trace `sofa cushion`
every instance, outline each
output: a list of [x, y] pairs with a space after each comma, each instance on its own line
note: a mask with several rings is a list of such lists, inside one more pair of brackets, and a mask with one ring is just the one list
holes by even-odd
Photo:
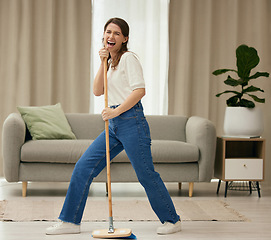
[[77, 161], [86, 150], [93, 140], [38, 140], [34, 141], [32, 140], [27, 142], [22, 146], [21, 151], [21, 162], [34, 162], [67, 163], [76, 163]]
[[102, 119], [101, 114], [97, 114], [79, 113], [65, 113], [66, 117], [71, 127], [73, 132], [75, 135], [77, 139], [84, 139], [86, 140], [91, 139], [95, 139], [104, 131], [105, 127], [105, 123]]
[[[93, 140], [38, 140], [36, 141], [29, 141], [25, 143], [22, 147], [21, 152], [21, 162], [39, 162], [62, 163], [76, 163], [81, 156], [86, 150]], [[197, 146], [187, 143], [179, 141], [159, 140], [152, 140], [152, 147], [153, 163], [167, 163], [190, 162], [197, 162], [199, 158], [199, 151]], [[117, 157], [113, 159], [113, 162], [130, 162], [126, 154], [123, 150]]]
[[75, 135], [74, 135], [59, 102], [58, 104], [54, 105], [45, 106], [37, 107], [39, 106], [27, 107], [17, 107], [17, 108], [25, 122], [30, 133], [33, 139], [33, 140], [44, 139], [76, 139]]
[[147, 115], [146, 118], [149, 124], [150, 128], [151, 136], [152, 140], [166, 140], [181, 141], [186, 142], [186, 133], [185, 135], [186, 124], [188, 119], [187, 117], [171, 115]]
[[[156, 163], [170, 163], [191, 162], [197, 162], [199, 158], [199, 150], [197, 146], [187, 143], [179, 141], [161, 140], [152, 140], [152, 150], [153, 162]], [[124, 154], [125, 155], [124, 151], [121, 153], [113, 159], [113, 162], [127, 162], [130, 161], [126, 158], [124, 158]]]
[[[188, 118], [187, 117], [172, 115], [146, 115], [146, 118], [149, 124], [150, 128], [151, 136], [152, 140], [166, 140], [181, 141], [186, 142], [186, 135], [185, 131]], [[105, 124], [100, 114], [73, 113], [66, 113], [66, 117], [74, 133], [78, 139], [95, 139], [104, 129]]]

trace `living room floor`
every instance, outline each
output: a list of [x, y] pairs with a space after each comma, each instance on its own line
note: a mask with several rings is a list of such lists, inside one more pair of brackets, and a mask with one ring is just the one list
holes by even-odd
[[[182, 232], [165, 236], [160, 236], [156, 234], [156, 229], [159, 225], [159, 222], [116, 222], [114, 227], [131, 228], [138, 239], [143, 240], [163, 239], [164, 240], [189, 239], [209, 239], [207, 240], [217, 239], [221, 240], [226, 239], [258, 239], [271, 239], [271, 188], [262, 184], [261, 191], [262, 197], [258, 198], [257, 192], [252, 192], [251, 196], [249, 192], [239, 191], [228, 191], [228, 196], [224, 199], [224, 183], [221, 184], [220, 195], [216, 195], [217, 181], [213, 181], [210, 183], [195, 183], [194, 188], [193, 200], [212, 200], [216, 199], [224, 201], [232, 208], [251, 220], [248, 222], [229, 222], [207, 221], [184, 221], [182, 224]], [[107, 223], [91, 222], [82, 222], [81, 234], [73, 235], [45, 236], [45, 229], [50, 226], [53, 222], [0, 222], [0, 240], [13, 240], [17, 239], [24, 240], [35, 240], [44, 239], [49, 240], [92, 239], [91, 234], [93, 229], [108, 228]], [[27, 195], [39, 199], [64, 197], [68, 187], [68, 183], [29, 183]], [[138, 183], [113, 183], [112, 187], [114, 199], [121, 199], [125, 198], [127, 201], [137, 199], [142, 199], [147, 198], [143, 189]], [[0, 178], [0, 200], [21, 199], [21, 183], [8, 183], [2, 178]], [[177, 183], [167, 183], [166, 185], [171, 196], [189, 199], [188, 194], [188, 184], [183, 184], [182, 190], [178, 190]], [[89, 197], [105, 198], [105, 184], [99, 183], [93, 183], [91, 187]]]

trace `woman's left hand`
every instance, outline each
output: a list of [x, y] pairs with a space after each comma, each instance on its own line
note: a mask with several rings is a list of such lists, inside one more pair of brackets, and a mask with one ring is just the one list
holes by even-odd
[[113, 118], [118, 116], [119, 115], [116, 110], [117, 109], [112, 109], [108, 107], [106, 108], [104, 108], [101, 114], [102, 114], [102, 119], [105, 121]]

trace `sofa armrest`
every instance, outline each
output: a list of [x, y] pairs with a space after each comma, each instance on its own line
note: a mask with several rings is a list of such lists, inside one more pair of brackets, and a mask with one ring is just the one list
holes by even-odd
[[19, 179], [19, 172], [20, 156], [21, 146], [25, 143], [26, 126], [21, 116], [17, 113], [13, 113], [8, 116], [4, 122], [3, 126], [2, 137], [2, 145], [4, 173], [6, 180], [10, 182], [17, 182]]
[[209, 182], [213, 176], [214, 166], [216, 147], [216, 130], [214, 124], [210, 121], [206, 119], [199, 117], [193, 116], [188, 119], [186, 127], [186, 139], [188, 143], [194, 144], [198, 146], [199, 150], [199, 182]]

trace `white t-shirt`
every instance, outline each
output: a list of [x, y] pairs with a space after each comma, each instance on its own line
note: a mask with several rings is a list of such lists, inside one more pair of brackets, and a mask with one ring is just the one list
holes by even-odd
[[145, 82], [143, 77], [143, 73], [141, 65], [138, 59], [133, 52], [125, 52], [121, 57], [121, 58], [115, 70], [109, 67], [108, 74], [108, 98], [109, 106], [118, 105], [123, 103], [126, 99], [132, 92], [134, 90], [138, 88], [145, 88]]

